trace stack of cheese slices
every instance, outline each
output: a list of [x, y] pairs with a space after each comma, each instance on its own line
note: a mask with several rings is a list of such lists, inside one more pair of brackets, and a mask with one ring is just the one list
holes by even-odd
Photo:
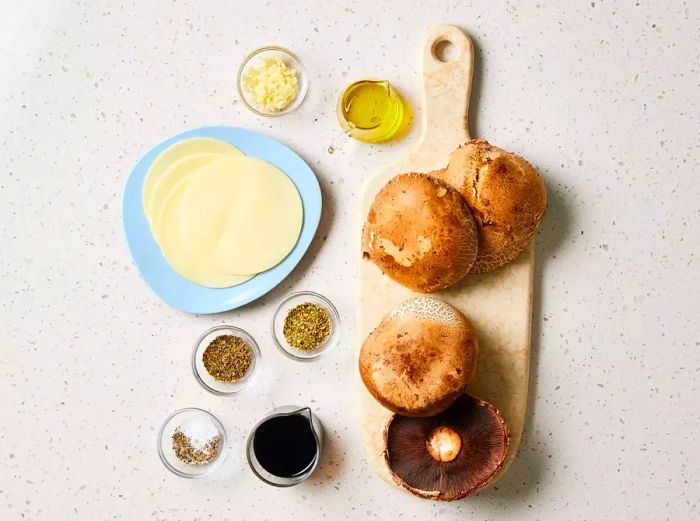
[[154, 237], [166, 260], [177, 273], [194, 283], [211, 288], [224, 288], [243, 283], [257, 274], [273, 267], [285, 258], [294, 247], [299, 237], [303, 220], [303, 208], [300, 195], [293, 182], [278, 168], [260, 159], [248, 156], [227, 142], [211, 138], [191, 138], [177, 142], [159, 155], [151, 165], [144, 181], [142, 195], [143, 209]]

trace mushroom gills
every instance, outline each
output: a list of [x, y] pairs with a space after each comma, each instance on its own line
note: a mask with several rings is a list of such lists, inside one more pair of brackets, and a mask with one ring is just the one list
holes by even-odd
[[506, 457], [509, 437], [506, 426], [497, 409], [492, 405], [470, 395], [463, 395], [457, 399], [449, 409], [435, 416], [424, 418], [403, 416], [396, 414], [389, 420], [385, 432], [385, 461], [393, 478], [398, 484], [419, 496], [441, 500], [453, 500], [462, 498], [475, 492], [491, 482], [503, 464]]

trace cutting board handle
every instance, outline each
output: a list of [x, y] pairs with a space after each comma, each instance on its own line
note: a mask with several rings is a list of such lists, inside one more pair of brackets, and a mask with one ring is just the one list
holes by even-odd
[[[466, 33], [454, 25], [441, 24], [430, 27], [425, 35], [422, 52], [423, 98], [422, 132], [418, 142], [418, 149], [424, 148], [452, 150], [470, 138], [468, 126], [468, 113], [474, 65], [474, 53], [472, 41]], [[452, 55], [443, 56], [441, 51], [446, 51], [451, 45]]]

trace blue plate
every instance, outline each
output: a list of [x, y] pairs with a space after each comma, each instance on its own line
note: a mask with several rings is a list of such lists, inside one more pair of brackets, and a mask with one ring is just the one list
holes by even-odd
[[[260, 297], [275, 287], [293, 270], [308, 248], [315, 234], [320, 219], [322, 200], [319, 184], [313, 172], [303, 159], [283, 144], [256, 132], [240, 128], [220, 126], [194, 129], [177, 135], [163, 142], [148, 152], [137, 164], [131, 173], [126, 184], [123, 202], [123, 220], [127, 241], [133, 258], [143, 278], [156, 294], [171, 306], [186, 312], [201, 314], [216, 313], [238, 308]], [[152, 235], [143, 209], [142, 198], [142, 187], [145, 176], [154, 159], [163, 151], [174, 143], [190, 137], [211, 137], [229, 142], [248, 155], [262, 159], [278, 167], [294, 182], [301, 196], [304, 212], [303, 224], [299, 240], [294, 248], [284, 260], [274, 267], [237, 286], [219, 289], [208, 288], [192, 283], [175, 272], [166, 261]]]

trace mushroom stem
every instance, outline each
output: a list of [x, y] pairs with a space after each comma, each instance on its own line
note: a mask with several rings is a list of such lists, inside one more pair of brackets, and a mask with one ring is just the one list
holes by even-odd
[[444, 426], [439, 426], [434, 429], [427, 438], [426, 443], [427, 449], [431, 457], [436, 461], [445, 463], [453, 461], [458, 455], [462, 447], [462, 440], [460, 435], [454, 429]]

